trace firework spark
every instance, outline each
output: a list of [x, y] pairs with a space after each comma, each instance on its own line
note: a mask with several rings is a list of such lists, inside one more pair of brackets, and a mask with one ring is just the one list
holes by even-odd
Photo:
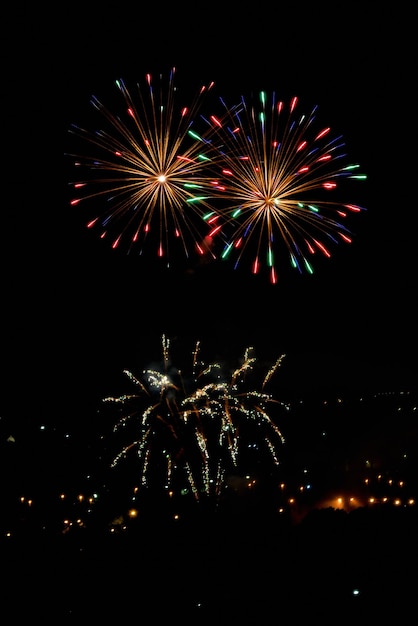
[[273, 92], [269, 98], [265, 92], [260, 92], [259, 104], [249, 103], [243, 98], [238, 106], [228, 108], [221, 98], [222, 114], [204, 119], [215, 134], [220, 157], [223, 162], [221, 171], [226, 209], [235, 227], [221, 257], [236, 256], [235, 268], [241, 260], [245, 250], [252, 259], [252, 272], [257, 274], [263, 263], [269, 269], [271, 283], [277, 283], [275, 253], [280, 242], [284, 243], [290, 257], [291, 265], [301, 271], [313, 272], [310, 257], [318, 251], [330, 258], [332, 246], [341, 242], [350, 243], [353, 238], [343, 222], [348, 215], [361, 212], [362, 207], [344, 200], [345, 191], [337, 197], [341, 182], [346, 179], [365, 179], [358, 166], [347, 163], [342, 136], [333, 137], [329, 127], [315, 127], [317, 106], [307, 115], [298, 113], [298, 98], [293, 98], [288, 106], [278, 100]]
[[98, 230], [101, 238], [110, 239], [112, 248], [123, 247], [142, 255], [146, 244], [169, 265], [170, 247], [182, 250], [188, 259], [192, 251], [197, 254], [214, 256], [208, 232], [214, 212], [208, 200], [214, 193], [217, 183], [209, 173], [207, 166], [210, 156], [203, 151], [210, 150], [210, 142], [193, 131], [192, 124], [208, 91], [212, 89], [213, 83], [201, 87], [190, 108], [177, 106], [178, 95], [174, 80], [176, 71], [173, 67], [167, 84], [161, 75], [156, 89], [150, 74], [146, 75], [146, 89], [138, 85], [136, 91], [129, 90], [123, 80], [116, 80], [116, 86], [122, 97], [123, 111], [121, 115], [114, 114], [94, 96], [91, 101], [93, 108], [101, 114], [104, 125], [102, 129], [92, 132], [75, 125], [70, 128], [70, 133], [95, 148], [95, 156], [68, 154], [85, 177], [72, 185], [77, 194], [71, 201], [72, 207], [89, 200], [96, 212], [88, 221], [87, 226]]
[[274, 466], [279, 464], [278, 447], [285, 442], [282, 433], [268, 413], [267, 407], [273, 403], [282, 404], [265, 391], [266, 386], [286, 355], [281, 356], [265, 375], [259, 390], [249, 388], [248, 379], [257, 364], [251, 347], [246, 349], [241, 363], [231, 374], [225, 375], [221, 364], [217, 362], [206, 364], [200, 359], [200, 346], [198, 341], [192, 353], [191, 370], [187, 377], [171, 364], [169, 339], [162, 335], [163, 361], [161, 369], [145, 369], [140, 379], [127, 370], [123, 371], [135, 386], [137, 393], [118, 397], [107, 397], [103, 401], [121, 406], [122, 416], [114, 427], [115, 432], [124, 430], [128, 423], [133, 424], [134, 439], [128, 442], [114, 458], [113, 467], [135, 450], [139, 467], [139, 479], [142, 487], [151, 486], [157, 475], [163, 479], [165, 489], [182, 488], [191, 493], [198, 502], [204, 496], [220, 497], [225, 484], [226, 477], [230, 472], [239, 471], [240, 463], [248, 445], [256, 443], [259, 450], [267, 453]]

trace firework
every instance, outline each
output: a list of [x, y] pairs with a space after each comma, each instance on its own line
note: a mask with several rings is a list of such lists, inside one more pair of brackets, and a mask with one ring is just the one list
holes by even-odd
[[206, 123], [214, 131], [222, 167], [220, 171], [225, 209], [234, 228], [222, 253], [222, 258], [235, 257], [235, 268], [246, 255], [252, 259], [252, 272], [257, 273], [263, 265], [269, 269], [271, 283], [277, 283], [277, 273], [275, 255], [280, 244], [284, 242], [292, 266], [302, 272], [313, 273], [311, 257], [318, 252], [330, 258], [333, 245], [352, 242], [351, 233], [343, 223], [349, 214], [359, 213], [363, 208], [346, 200], [342, 183], [347, 179], [365, 179], [358, 165], [347, 162], [344, 142], [341, 136], [333, 136], [330, 128], [316, 125], [317, 106], [307, 115], [298, 112], [298, 99], [294, 97], [288, 105], [277, 100], [274, 92], [270, 96], [261, 91], [258, 104], [241, 99], [239, 106], [228, 107], [221, 98], [222, 114], [205, 118]]
[[213, 83], [201, 87], [189, 108], [177, 106], [178, 95], [175, 83], [175, 69], [172, 69], [167, 84], [160, 74], [156, 89], [150, 74], [146, 76], [145, 89], [138, 84], [134, 91], [128, 89], [123, 80], [116, 80], [117, 89], [122, 98], [122, 114], [115, 114], [94, 96], [91, 101], [94, 108], [101, 116], [103, 127], [94, 133], [73, 124], [70, 133], [94, 148], [94, 155], [69, 154], [82, 177], [72, 185], [77, 195], [71, 201], [72, 207], [89, 201], [89, 210], [97, 212], [90, 215], [86, 226], [96, 229], [101, 237], [110, 241], [112, 248], [120, 247], [143, 254], [146, 243], [156, 256], [164, 258], [169, 267], [170, 247], [182, 250], [187, 259], [192, 253], [213, 256], [212, 241], [208, 234], [214, 211], [208, 200], [213, 194], [217, 183], [208, 172], [210, 142], [203, 136], [199, 136], [193, 131], [192, 124], [208, 91], [212, 89]]
[[130, 423], [134, 438], [123, 446], [113, 460], [112, 467], [135, 452], [139, 470], [139, 480], [141, 487], [148, 487], [160, 479], [165, 489], [182, 489], [192, 494], [197, 501], [208, 495], [217, 498], [221, 495], [228, 473], [239, 471], [241, 461], [250, 446], [267, 455], [274, 466], [279, 464], [278, 447], [284, 443], [283, 435], [266, 409], [272, 404], [282, 404], [266, 392], [266, 387], [283, 360], [283, 354], [265, 375], [258, 390], [251, 388], [249, 381], [257, 363], [251, 347], [246, 349], [240, 365], [231, 373], [226, 374], [220, 362], [205, 364], [200, 357], [200, 342], [197, 342], [191, 356], [191, 367], [187, 376], [171, 363], [169, 339], [162, 335], [163, 361], [160, 368], [145, 369], [140, 378], [127, 370], [123, 371], [137, 390], [134, 394], [104, 398], [104, 402], [111, 403], [120, 407], [122, 416], [114, 426], [115, 432], [125, 431]]

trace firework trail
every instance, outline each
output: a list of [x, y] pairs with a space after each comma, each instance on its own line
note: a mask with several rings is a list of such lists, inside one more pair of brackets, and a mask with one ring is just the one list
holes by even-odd
[[83, 177], [71, 185], [77, 196], [70, 201], [72, 206], [87, 202], [97, 211], [86, 225], [99, 231], [101, 238], [109, 239], [113, 248], [121, 246], [142, 255], [146, 245], [159, 257], [163, 258], [169, 267], [171, 246], [176, 252], [180, 249], [187, 259], [192, 253], [214, 257], [212, 240], [207, 236], [214, 211], [208, 200], [216, 191], [217, 181], [213, 179], [207, 167], [210, 156], [203, 151], [210, 151], [210, 142], [193, 131], [192, 124], [207, 94], [214, 85], [202, 86], [189, 108], [177, 106], [178, 96], [173, 68], [166, 84], [161, 74], [156, 88], [150, 74], [146, 75], [145, 89], [138, 84], [135, 91], [128, 89], [123, 80], [116, 80], [116, 86], [122, 98], [122, 115], [114, 114], [95, 97], [90, 100], [94, 108], [101, 116], [103, 128], [93, 133], [73, 124], [69, 132], [87, 145], [94, 147], [94, 156], [67, 153]]
[[191, 356], [191, 371], [187, 377], [171, 363], [169, 339], [162, 335], [163, 361], [161, 369], [145, 369], [140, 379], [128, 370], [123, 371], [137, 389], [135, 394], [104, 398], [104, 402], [120, 405], [122, 415], [114, 427], [114, 432], [123, 431], [129, 422], [133, 429], [134, 439], [128, 442], [113, 459], [112, 467], [135, 451], [139, 469], [139, 479], [141, 487], [148, 487], [161, 478], [165, 489], [186, 489], [197, 501], [206, 496], [214, 496], [216, 500], [221, 495], [227, 474], [239, 470], [242, 455], [249, 442], [255, 442], [262, 453], [266, 452], [273, 465], [279, 465], [278, 446], [284, 443], [283, 435], [268, 413], [267, 407], [273, 403], [281, 404], [265, 391], [265, 387], [282, 362], [284, 355], [279, 358], [266, 374], [259, 390], [249, 388], [248, 378], [255, 368], [256, 360], [252, 355], [253, 348], [246, 349], [240, 365], [230, 375], [224, 375], [222, 366], [218, 362], [206, 364], [200, 359], [200, 345], [197, 341]]
[[309, 115], [298, 113], [298, 100], [295, 96], [288, 105], [277, 100], [274, 92], [269, 96], [261, 91], [258, 105], [241, 98], [241, 104], [228, 108], [221, 98], [222, 114], [204, 118], [207, 125], [214, 131], [222, 167], [220, 172], [226, 210], [235, 227], [221, 256], [225, 258], [236, 257], [235, 266], [247, 256], [252, 257], [252, 272], [257, 274], [263, 264], [269, 269], [271, 283], [277, 283], [277, 273], [275, 257], [279, 244], [284, 243], [292, 266], [302, 272], [312, 273], [311, 256], [319, 252], [330, 258], [332, 247], [339, 243], [350, 243], [353, 237], [343, 222], [349, 214], [361, 212], [362, 207], [345, 201], [346, 189], [337, 197], [344, 180], [365, 179], [365, 175], [359, 173], [359, 166], [347, 163], [342, 136], [333, 137], [330, 127], [316, 127], [316, 106]]

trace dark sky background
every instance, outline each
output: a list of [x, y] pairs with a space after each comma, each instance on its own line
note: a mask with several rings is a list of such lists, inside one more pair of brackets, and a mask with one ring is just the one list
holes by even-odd
[[[199, 338], [203, 354], [237, 362], [247, 345], [253, 345], [260, 360], [272, 361], [286, 352], [279, 388], [303, 391], [318, 388], [368, 389], [411, 388], [417, 382], [416, 283], [417, 270], [416, 213], [414, 138], [416, 134], [416, 41], [412, 5], [401, 1], [392, 6], [361, 2], [339, 5], [312, 2], [306, 7], [261, 2], [241, 10], [236, 3], [174, 4], [167, 10], [156, 4], [106, 2], [63, 2], [56, 15], [40, 10], [34, 14], [22, 5], [10, 19], [16, 50], [23, 51], [23, 58], [8, 48], [5, 66], [10, 79], [3, 86], [6, 134], [24, 128], [21, 138], [7, 143], [17, 146], [13, 166], [13, 196], [6, 202], [3, 243], [3, 411], [9, 418], [82, 420], [101, 397], [119, 391], [123, 368], [139, 369], [161, 357], [160, 336], [165, 333], [188, 355]], [[193, 92], [203, 82], [215, 81], [217, 93], [230, 100], [262, 90], [274, 90], [285, 99], [297, 94], [308, 112], [316, 103], [322, 120], [344, 136], [351, 158], [368, 176], [368, 182], [352, 186], [353, 199], [368, 209], [351, 222], [355, 241], [324, 262], [312, 276], [303, 276], [285, 267], [276, 286], [270, 284], [266, 275], [254, 276], [223, 264], [166, 270], [157, 263], [113, 251], [86, 228], [81, 208], [70, 208], [69, 165], [65, 157], [69, 126], [90, 112], [89, 96], [110, 93], [117, 78], [141, 82], [146, 73], [167, 75], [171, 67], [176, 67], [179, 87]]]

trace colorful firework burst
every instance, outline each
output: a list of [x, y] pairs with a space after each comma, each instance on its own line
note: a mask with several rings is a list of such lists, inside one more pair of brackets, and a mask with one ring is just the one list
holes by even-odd
[[101, 238], [110, 239], [112, 248], [120, 246], [142, 254], [146, 243], [158, 257], [164, 257], [169, 267], [170, 247], [182, 249], [188, 259], [192, 250], [197, 254], [214, 256], [212, 249], [213, 242], [207, 235], [214, 208], [207, 202], [217, 185], [206, 166], [210, 158], [203, 150], [210, 150], [209, 141], [193, 132], [192, 124], [208, 91], [213, 87], [213, 83], [201, 87], [189, 108], [177, 106], [178, 95], [174, 80], [176, 70], [172, 68], [167, 84], [160, 74], [158, 86], [154, 88], [151, 75], [146, 75], [146, 90], [138, 84], [135, 92], [128, 89], [123, 80], [116, 80], [116, 86], [122, 97], [123, 111], [121, 115], [114, 114], [95, 97], [91, 99], [92, 106], [101, 114], [104, 125], [102, 129], [92, 132], [75, 125], [70, 128], [70, 133], [95, 148], [95, 155], [68, 154], [85, 178], [71, 184], [78, 195], [71, 200], [72, 207], [89, 200], [95, 211], [86, 225], [98, 230]]
[[165, 489], [179, 488], [191, 493], [197, 501], [206, 496], [214, 496], [216, 500], [221, 495], [228, 473], [239, 471], [240, 461], [250, 443], [263, 453], [267, 453], [272, 463], [278, 465], [278, 446], [284, 443], [283, 435], [266, 410], [271, 403], [282, 404], [265, 391], [266, 386], [286, 355], [281, 355], [263, 378], [260, 390], [248, 389], [248, 379], [256, 364], [251, 348], [246, 348], [241, 364], [230, 374], [224, 375], [221, 363], [206, 364], [200, 360], [200, 342], [197, 342], [192, 353], [192, 366], [188, 378], [171, 364], [168, 338], [162, 335], [163, 361], [161, 368], [143, 370], [141, 380], [127, 370], [123, 371], [138, 390], [136, 394], [104, 398], [104, 402], [120, 404], [122, 416], [113, 428], [115, 432], [126, 430], [129, 424], [133, 427], [134, 439], [124, 446], [112, 461], [113, 467], [135, 451], [139, 466], [139, 479], [141, 487], [149, 487], [161, 480]]
[[288, 106], [276, 99], [275, 92], [269, 97], [261, 91], [258, 106], [242, 98], [240, 104], [229, 109], [221, 98], [223, 110], [220, 116], [213, 115], [205, 120], [216, 135], [217, 147], [222, 164], [224, 198], [234, 229], [221, 257], [235, 256], [237, 266], [246, 251], [252, 260], [252, 272], [257, 274], [262, 264], [269, 269], [271, 283], [277, 283], [277, 275], [275, 254], [281, 241], [285, 244], [292, 266], [302, 272], [313, 273], [311, 256], [319, 252], [330, 258], [332, 248], [335, 244], [352, 242], [351, 233], [343, 222], [349, 214], [361, 212], [362, 207], [345, 201], [346, 189], [341, 189], [343, 180], [362, 180], [367, 177], [359, 172], [359, 165], [347, 163], [344, 141], [340, 135], [333, 138], [330, 127], [316, 127], [317, 106], [307, 115], [298, 112], [298, 98], [293, 98]]

